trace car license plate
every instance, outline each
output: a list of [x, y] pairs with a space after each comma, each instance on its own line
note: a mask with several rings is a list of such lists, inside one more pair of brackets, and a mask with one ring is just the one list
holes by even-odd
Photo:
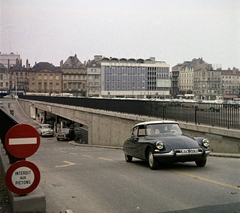
[[198, 151], [198, 149], [181, 149], [180, 152], [183, 153], [197, 153]]

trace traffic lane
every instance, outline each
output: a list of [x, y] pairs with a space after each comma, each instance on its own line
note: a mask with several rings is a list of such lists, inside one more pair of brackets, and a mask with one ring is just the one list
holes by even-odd
[[[24, 113], [20, 107], [18, 102], [15, 100], [10, 99], [6, 99], [3, 101], [5, 110], [11, 110], [9, 109], [13, 110], [14, 112], [14, 118], [15, 116], [17, 120], [22, 123], [28, 124], [36, 128], [38, 127], [38, 123], [34, 120], [30, 118]], [[10, 105], [10, 108], [9, 107]]]
[[[72, 146], [65, 142], [55, 143], [53, 139], [47, 146], [43, 148], [44, 152], [51, 151], [52, 155], [44, 156], [40, 155], [39, 167], [42, 172], [42, 182], [48, 194], [48, 199], [54, 200], [55, 205], [51, 204], [54, 211], [61, 204], [66, 208], [74, 210], [77, 212], [107, 212], [111, 211], [118, 212], [160, 212], [185, 209], [210, 205], [217, 205], [229, 203], [239, 202], [239, 192], [238, 188], [234, 189], [227, 185], [235, 186], [237, 184], [226, 179], [226, 175], [220, 172], [224, 165], [229, 167], [229, 163], [239, 164], [239, 161], [232, 161], [233, 159], [210, 157], [207, 166], [203, 168], [196, 167], [194, 163], [176, 164], [167, 167], [156, 171], [151, 171], [148, 167], [147, 163], [137, 160], [132, 163], [125, 163], [122, 150], [114, 150], [101, 148], [85, 147], [78, 147]], [[239, 175], [239, 172], [233, 168], [228, 169], [231, 175]], [[68, 166], [67, 162], [74, 163]], [[57, 146], [52, 149], [51, 145]]]
[[[122, 150], [114, 150], [103, 148], [92, 147], [74, 146], [65, 141], [56, 141], [56, 138], [52, 137], [44, 137], [46, 145], [41, 150], [41, 144], [38, 152], [41, 152], [51, 151], [51, 155], [48, 156], [52, 159], [54, 156], [54, 159], [60, 158], [58, 165], [59, 166], [66, 164], [63, 161], [71, 162], [75, 155], [79, 156], [79, 154], [84, 158], [91, 160], [101, 160], [113, 162], [114, 161], [124, 161], [124, 155]], [[180, 164], [174, 164], [169, 166], [163, 169], [173, 168], [172, 169], [180, 167], [183, 175], [187, 171], [191, 168], [191, 175], [193, 176], [198, 174], [203, 169], [204, 171], [204, 178], [209, 179], [209, 180], [213, 179], [217, 182], [222, 182], [236, 187], [240, 186], [238, 175], [240, 174], [239, 170], [240, 160], [239, 158], [230, 158], [212, 157], [208, 157], [208, 161], [205, 168], [201, 168], [196, 167], [194, 162]], [[132, 159], [134, 160], [133, 164], [137, 164], [142, 162], [134, 158]], [[65, 154], [65, 161], [60, 154]], [[41, 157], [46, 158], [46, 156], [42, 152]], [[53, 156], [53, 150], [57, 153]], [[216, 176], [212, 176], [216, 174]], [[115, 154], [118, 153], [118, 155]]]

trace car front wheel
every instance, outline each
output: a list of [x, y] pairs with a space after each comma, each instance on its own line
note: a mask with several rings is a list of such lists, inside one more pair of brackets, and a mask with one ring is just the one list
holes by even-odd
[[132, 156], [130, 156], [125, 153], [125, 158], [126, 162], [132, 162]]
[[153, 170], [157, 169], [159, 165], [158, 161], [154, 156], [151, 150], [150, 150], [148, 154], [148, 162], [151, 170]]
[[206, 164], [207, 160], [205, 159], [206, 160], [199, 161], [195, 161], [196, 165], [199, 167], [204, 167]]

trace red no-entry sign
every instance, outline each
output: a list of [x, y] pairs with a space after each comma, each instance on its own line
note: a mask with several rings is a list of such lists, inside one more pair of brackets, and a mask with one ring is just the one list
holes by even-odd
[[32, 155], [36, 152], [39, 147], [40, 143], [40, 137], [37, 131], [33, 126], [26, 124], [18, 124], [14, 126], [7, 132], [5, 139], [5, 146], [9, 153], [14, 156], [18, 158], [26, 158]]
[[40, 181], [40, 174], [39, 170], [36, 165], [31, 162], [23, 160], [16, 162], [10, 166], [6, 173], [5, 178], [5, 182], [9, 190], [16, 194], [23, 195], [27, 194], [33, 191], [38, 185]]

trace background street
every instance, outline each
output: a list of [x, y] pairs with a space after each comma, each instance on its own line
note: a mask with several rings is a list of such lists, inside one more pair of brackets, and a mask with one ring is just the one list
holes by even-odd
[[[194, 212], [240, 212], [240, 173], [239, 168], [240, 162], [240, 158], [209, 157], [206, 167], [200, 168], [196, 167], [194, 162], [190, 163], [181, 163], [167, 166], [155, 171], [150, 170], [147, 163], [134, 159], [132, 163], [125, 162], [122, 149], [112, 149], [80, 145], [76, 145], [65, 141], [59, 141], [54, 137], [42, 137], [39, 150], [32, 156], [28, 159], [37, 165], [41, 173], [41, 177], [40, 186], [45, 194], [47, 203], [47, 213], [56, 213], [63, 212], [68, 209], [75, 213], [96, 212], [100, 213], [113, 212], [124, 212], [128, 213], [135, 212], [149, 213], [166, 212], [182, 212], [187, 213]], [[26, 118], [16, 106], [15, 111], [18, 119], [36, 126], [34, 120]]]

